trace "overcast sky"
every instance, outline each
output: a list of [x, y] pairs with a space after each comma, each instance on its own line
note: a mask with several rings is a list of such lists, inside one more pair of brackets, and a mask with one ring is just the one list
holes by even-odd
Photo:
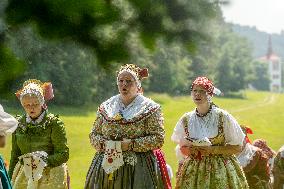
[[230, 0], [230, 4], [222, 7], [224, 17], [226, 21], [243, 25], [252, 26], [256, 26], [259, 30], [264, 31], [270, 33], [280, 33], [282, 29], [284, 32], [284, 0]]

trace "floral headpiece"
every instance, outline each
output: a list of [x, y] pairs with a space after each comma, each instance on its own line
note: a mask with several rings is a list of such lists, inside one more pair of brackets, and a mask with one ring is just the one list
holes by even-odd
[[130, 73], [134, 78], [137, 84], [138, 88], [141, 88], [141, 80], [148, 77], [149, 75], [148, 70], [147, 68], [143, 68], [143, 69], [133, 64], [126, 64], [122, 66], [121, 66], [118, 72], [117, 73], [117, 80], [118, 78], [118, 77], [121, 73], [126, 72]]
[[191, 86], [191, 90], [192, 90], [194, 85], [196, 85], [200, 86], [206, 90], [208, 94], [208, 95], [213, 96], [213, 94], [220, 95], [221, 93], [221, 92], [218, 88], [214, 87], [213, 82], [206, 77], [197, 77], [194, 81]]
[[251, 143], [251, 142], [247, 135], [249, 134], [253, 134], [253, 131], [251, 130], [252, 129], [244, 125], [240, 125], [240, 126], [242, 130], [246, 136], [245, 137], [246, 143]]
[[25, 81], [23, 85], [23, 88], [17, 91], [16, 94], [20, 101], [22, 101], [22, 98], [26, 95], [35, 95], [38, 99], [41, 105], [42, 105], [46, 102], [45, 101], [51, 100], [54, 97], [52, 85], [50, 82], [47, 82], [43, 83], [39, 80], [34, 79], [30, 79], [26, 81]]
[[269, 158], [273, 158], [273, 157], [276, 153], [268, 146], [266, 141], [263, 139], [256, 139], [253, 143], [253, 145], [261, 149]]

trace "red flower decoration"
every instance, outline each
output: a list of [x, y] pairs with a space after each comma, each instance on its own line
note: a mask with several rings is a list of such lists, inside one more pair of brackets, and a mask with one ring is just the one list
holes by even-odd
[[139, 70], [139, 74], [138, 72], [140, 79], [145, 78], [147, 78], [149, 75], [148, 69], [146, 68], [142, 68], [144, 69]]
[[108, 163], [112, 163], [113, 162], [113, 158], [108, 158]]

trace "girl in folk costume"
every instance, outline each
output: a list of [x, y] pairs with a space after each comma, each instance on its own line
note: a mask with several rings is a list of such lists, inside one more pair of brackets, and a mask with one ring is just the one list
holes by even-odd
[[69, 157], [69, 147], [68, 149], [64, 124], [57, 115], [54, 115], [48, 112], [45, 102], [53, 98], [53, 92], [51, 83], [42, 83], [41, 81], [32, 79], [25, 82], [24, 81], [23, 88], [16, 93], [26, 113], [23, 115], [18, 117], [19, 126], [12, 136], [12, 147], [10, 164], [9, 175], [12, 176], [13, 189], [24, 189], [28, 188], [35, 189], [64, 189], [69, 187], [69, 180], [67, 172], [67, 167], [66, 163]]
[[257, 139], [253, 141], [252, 145], [257, 147], [261, 149], [263, 152], [268, 158], [269, 172], [271, 176], [272, 177], [273, 177], [272, 173], [274, 158], [276, 154], [276, 153], [273, 149], [268, 146], [266, 141], [263, 139]]
[[214, 93], [220, 93], [220, 91], [214, 87], [212, 81], [205, 77], [198, 77], [193, 81], [191, 88], [191, 94], [193, 101], [196, 105], [196, 109], [183, 115], [178, 122], [171, 137], [173, 141], [179, 144], [180, 151], [186, 156], [178, 176], [176, 187], [178, 189], [234, 189], [247, 189], [248, 185], [243, 172], [234, 154], [239, 153], [245, 136], [236, 120], [229, 113], [224, 110], [219, 108], [213, 104], [211, 100]]
[[277, 153], [277, 154], [274, 160], [273, 171], [274, 181], [273, 185], [273, 189], [283, 189], [284, 187], [284, 146], [282, 146]]
[[[11, 133], [15, 131], [18, 125], [18, 123], [16, 119], [12, 116], [4, 111], [3, 107], [0, 104], [0, 148], [4, 148], [6, 143], [6, 135]], [[0, 189], [12, 189], [12, 187], [11, 182], [6, 169], [4, 161], [1, 155], [0, 156]]]
[[85, 189], [156, 189], [169, 188], [169, 177], [162, 177], [167, 173], [166, 164], [161, 153], [158, 149], [163, 146], [165, 133], [163, 126], [163, 120], [160, 105], [148, 98], [144, 97], [141, 93], [141, 79], [148, 77], [148, 70], [139, 68], [138, 66], [131, 64], [125, 64], [117, 73], [117, 83], [119, 94], [108, 99], [99, 106], [96, 119], [90, 134], [90, 140], [92, 145], [97, 151], [94, 157], [88, 172], [85, 185]]
[[[270, 176], [268, 161], [268, 157], [264, 152], [264, 151], [257, 147], [252, 145], [250, 142], [249, 138], [246, 136], [245, 140], [244, 140], [242, 152], [237, 157], [240, 164], [243, 169], [248, 183], [250, 188], [257, 189], [271, 189]], [[248, 134], [252, 134], [252, 130], [251, 129], [247, 127], [242, 125], [241, 127], [246, 135]]]

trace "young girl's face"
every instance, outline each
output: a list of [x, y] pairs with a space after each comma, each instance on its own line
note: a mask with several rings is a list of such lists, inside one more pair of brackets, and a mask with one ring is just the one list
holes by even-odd
[[208, 103], [207, 93], [205, 89], [203, 87], [196, 85], [194, 85], [192, 89], [191, 94], [193, 101], [197, 106], [205, 103]]

